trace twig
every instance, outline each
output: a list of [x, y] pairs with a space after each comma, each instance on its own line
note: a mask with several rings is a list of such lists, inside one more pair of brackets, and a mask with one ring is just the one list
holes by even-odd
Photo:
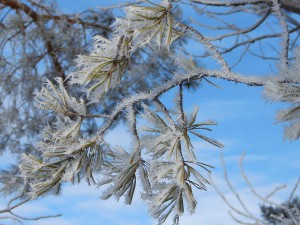
[[70, 116], [74, 116], [84, 118], [106, 118], [106, 119], [110, 118], [110, 116], [103, 114], [88, 114], [84, 115], [72, 112], [68, 112], [70, 111], [66, 112], [66, 115]]
[[282, 56], [280, 57], [284, 71], [287, 71], [289, 62], [288, 60], [289, 50], [289, 39], [290, 41], [288, 26], [285, 18], [280, 7], [278, 0], [271, 0], [273, 4], [273, 9], [275, 13], [278, 17], [280, 21], [280, 24], [283, 28], [283, 33], [281, 36], [283, 40], [282, 52]]
[[12, 206], [11, 205], [13, 202], [23, 197], [23, 194], [21, 194], [9, 200], [8, 204], [7, 202], [7, 207], [4, 209], [0, 210], [0, 214], [4, 214], [7, 213], [13, 216], [1, 216], [0, 219], [10, 219], [16, 221], [17, 221], [21, 224], [23, 224], [22, 220], [26, 220], [31, 221], [43, 219], [49, 218], [58, 217], [62, 216], [62, 214], [51, 215], [41, 216], [31, 218], [27, 217], [24, 217], [13, 212], [11, 211], [18, 207], [25, 204], [26, 203], [30, 200], [30, 198], [26, 198], [18, 203]]
[[254, 189], [252, 184], [246, 175], [243, 167], [243, 160], [246, 154], [244, 152], [243, 155], [241, 157], [239, 162], [240, 166], [240, 170], [243, 177], [247, 184], [254, 196], [255, 196], [259, 199], [264, 202], [275, 206], [279, 208], [285, 209], [285, 207], [280, 204], [277, 203], [273, 201], [268, 200], [270, 199], [265, 198], [258, 194], [256, 190]]
[[238, 201], [242, 207], [251, 218], [255, 218], [255, 217], [248, 209], [242, 200], [237, 192], [233, 187], [228, 177], [227, 171], [227, 167], [226, 167], [223, 155], [223, 151], [221, 149], [220, 152], [220, 156], [222, 164], [222, 166], [224, 173], [224, 177], [227, 184], [230, 189], [235, 196]]
[[300, 184], [300, 177], [299, 177], [295, 185], [294, 186], [294, 187], [290, 195], [288, 201], [289, 206], [290, 204], [292, 199], [295, 193], [295, 192], [299, 186]]
[[222, 68], [226, 73], [230, 73], [230, 69], [226, 62], [219, 51], [204, 37], [201, 33], [194, 28], [190, 26], [184, 24], [178, 23], [176, 23], [178, 26], [185, 30], [188, 30], [195, 34], [198, 38], [200, 42], [206, 46], [211, 52], [213, 52], [215, 58], [222, 64]]
[[236, 32], [234, 32], [227, 34], [222, 35], [217, 37], [209, 38], [207, 39], [210, 41], [220, 40], [225, 38], [242, 34], [248, 33], [254, 30], [260, 26], [266, 19], [270, 14], [271, 10], [269, 9], [265, 15], [258, 21], [253, 25], [248, 28], [244, 29], [238, 29], [238, 31]]

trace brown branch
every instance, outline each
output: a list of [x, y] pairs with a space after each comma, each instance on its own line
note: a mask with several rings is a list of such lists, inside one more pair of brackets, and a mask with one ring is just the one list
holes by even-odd
[[69, 15], [60, 15], [62, 16], [54, 15], [46, 16], [48, 15], [45, 16], [46, 19], [63, 20], [67, 21], [67, 22], [75, 24], [75, 23], [78, 24], [91, 27], [99, 28], [109, 32], [112, 32], [111, 28], [104, 26], [103, 26], [99, 24], [87, 22], [83, 20], [80, 18], [71, 18], [71, 16]]
[[111, 30], [109, 27], [103, 26], [99, 24], [87, 22], [79, 18], [71, 18], [75, 16], [73, 15], [53, 15], [49, 14], [47, 15], [45, 14], [41, 15], [39, 14], [30, 7], [27, 5], [16, 0], [0, 0], [0, 4], [2, 4], [15, 10], [20, 10], [27, 14], [30, 17], [35, 21], [39, 21], [56, 20], [64, 20], [70, 23], [77, 24], [85, 25], [86, 26], [98, 28], [111, 32]]
[[50, 56], [54, 66], [60, 77], [64, 80], [66, 79], [66, 76], [62, 67], [56, 54], [55, 55], [55, 51], [52, 44], [50, 40], [47, 40], [45, 43], [47, 50], [47, 51]]
[[38, 21], [39, 19], [39, 15], [35, 11], [25, 4], [18, 2], [20, 1], [12, 0], [0, 0], [0, 4], [2, 4], [11, 8], [15, 10], [20, 10], [27, 14], [30, 17], [35, 21]]

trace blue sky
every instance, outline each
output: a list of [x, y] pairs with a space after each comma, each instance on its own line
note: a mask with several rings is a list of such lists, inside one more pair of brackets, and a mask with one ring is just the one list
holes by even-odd
[[[241, 176], [238, 165], [238, 161], [243, 152], [248, 152], [245, 161], [245, 171], [259, 192], [264, 195], [271, 191], [277, 185], [285, 183], [290, 186], [274, 198], [279, 201], [286, 200], [294, 183], [299, 175], [299, 168], [300, 162], [299, 151], [300, 143], [296, 142], [283, 141], [283, 124], [277, 124], [274, 118], [277, 110], [285, 106], [281, 104], [266, 102], [262, 95], [262, 88], [239, 85], [220, 80], [212, 80], [223, 88], [219, 89], [205, 82], [196, 92], [186, 92], [184, 95], [186, 111], [192, 111], [193, 107], [198, 105], [200, 109], [198, 115], [199, 122], [209, 119], [215, 119], [218, 123], [208, 135], [215, 138], [226, 145], [223, 151], [225, 160], [228, 166], [229, 176], [241, 196], [252, 211], [259, 215], [258, 200], [252, 196]], [[133, 205], [125, 207], [121, 199], [118, 203], [113, 199], [105, 201], [99, 199], [102, 190], [87, 186], [84, 182], [79, 185], [65, 185], [61, 196], [51, 196], [34, 201], [16, 210], [26, 216], [35, 216], [49, 214], [63, 213], [62, 217], [58, 218], [25, 223], [29, 225], [50, 225], [54, 224], [63, 225], [97, 225], [101, 224], [116, 225], [153, 225], [157, 223], [147, 214], [147, 208], [136, 194]], [[207, 192], [201, 191], [196, 192], [198, 207], [194, 216], [187, 215], [182, 218], [182, 224], [195, 225], [216, 225], [233, 224], [232, 220], [227, 213], [229, 209], [211, 187]], [[220, 151], [213, 147], [197, 139], [193, 139], [194, 146], [199, 160], [215, 166], [213, 177], [218, 186], [230, 200], [234, 198], [228, 189], [222, 176], [222, 171], [220, 163]], [[59, 1], [63, 11], [80, 11], [84, 8], [100, 6], [106, 6], [125, 1], [84, 0], [63, 0]], [[240, 72], [247, 74], [257, 73], [261, 75], [272, 73], [275, 67], [274, 65], [270, 68], [269, 64], [253, 58], [235, 69]], [[120, 126], [107, 136], [107, 140], [113, 143], [124, 143], [129, 146], [128, 137], [126, 136], [127, 130], [124, 126]], [[0, 165], [5, 166], [12, 157], [7, 154], [0, 158]], [[163, 98], [164, 103], [171, 102], [172, 94]], [[190, 46], [196, 54], [197, 49], [191, 42]], [[169, 220], [166, 224], [171, 224]]]

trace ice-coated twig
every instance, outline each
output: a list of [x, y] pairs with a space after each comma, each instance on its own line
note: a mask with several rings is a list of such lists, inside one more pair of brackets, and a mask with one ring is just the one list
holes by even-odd
[[[0, 220], [3, 219], [5, 219], [17, 222], [21, 224], [24, 224], [23, 221], [33, 221], [50, 218], [58, 217], [62, 216], [62, 214], [50, 215], [41, 216], [33, 217], [26, 217], [22, 216], [17, 213], [13, 212], [13, 210], [19, 207], [20, 207], [31, 200], [31, 198], [29, 197], [24, 196], [24, 194], [20, 194], [15, 197], [11, 198], [8, 202], [6, 208], [2, 209], [0, 209], [0, 214], [3, 214], [3, 216], [0, 216]], [[21, 200], [13, 205], [11, 204], [16, 201], [18, 201], [16, 200]]]
[[282, 48], [280, 60], [282, 63], [281, 68], [282, 66], [283, 72], [284, 72], [288, 70], [289, 62], [289, 41], [290, 41], [288, 25], [287, 24], [286, 19], [279, 4], [278, 0], [271, 0], [273, 4], [272, 8], [274, 12], [278, 17], [280, 21], [280, 25], [281, 25], [283, 29], [283, 33], [280, 35], [282, 39]]
[[295, 184], [293, 189], [288, 199], [288, 203], [290, 206], [291, 202], [291, 201], [296, 191], [300, 184], [300, 176]]
[[222, 166], [224, 173], [224, 177], [227, 184], [230, 189], [235, 196], [238, 201], [242, 207], [249, 216], [249, 217], [254, 218], [254, 216], [248, 209], [244, 203], [244, 201], [243, 201], [238, 193], [233, 187], [228, 177], [227, 168], [225, 164], [224, 156], [223, 155], [223, 151], [220, 151], [221, 157], [220, 156], [221, 160]]
[[207, 40], [205, 36], [202, 35], [199, 31], [192, 27], [191, 26], [179, 23], [177, 23], [177, 27], [178, 26], [187, 31], [189, 31], [195, 34], [201, 43], [204, 44], [207, 49], [213, 53], [213, 57], [217, 59], [218, 61], [222, 66], [223, 72], [228, 73], [230, 73], [230, 69], [227, 63], [219, 51]]

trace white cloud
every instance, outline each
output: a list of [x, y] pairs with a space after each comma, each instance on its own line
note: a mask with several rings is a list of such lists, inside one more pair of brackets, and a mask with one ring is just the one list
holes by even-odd
[[15, 212], [20, 215], [33, 216], [37, 216], [49, 214], [50, 213], [51, 215], [53, 210], [50, 209], [50, 208], [45, 205], [44, 205], [39, 202], [31, 201], [33, 202], [30, 202], [25, 205], [19, 207], [15, 209]]
[[[143, 202], [139, 199], [138, 189], [132, 206], [124, 206], [121, 200], [117, 203], [113, 198], [105, 201], [99, 199], [100, 191], [92, 186], [83, 183], [79, 185], [66, 185], [64, 188], [64, 194], [58, 197], [49, 197], [39, 200], [33, 202], [19, 210], [24, 215], [28, 214], [36, 216], [61, 212], [64, 214], [61, 218], [54, 218], [31, 222], [26, 223], [26, 225], [51, 225], [55, 224], [62, 225], [80, 225], [84, 224], [91, 225], [105, 224], [120, 225], [144, 225], [157, 224], [147, 214], [147, 209]], [[234, 224], [228, 213], [229, 208], [215, 192], [210, 185], [208, 192], [200, 191], [195, 191], [198, 203], [198, 207], [195, 214], [191, 216], [188, 213], [181, 218], [181, 224], [194, 225], [215, 225]], [[259, 200], [253, 196], [245, 184], [240, 174], [237, 175], [230, 170], [229, 176], [234, 186], [251, 212], [259, 216]], [[254, 184], [259, 183], [256, 189], [260, 194], [265, 195], [273, 189], [277, 184], [273, 182], [269, 184], [260, 184], [266, 174], [256, 174], [250, 171], [246, 171], [248, 176]], [[216, 171], [214, 180], [228, 199], [232, 202], [234, 206], [239, 206], [237, 202], [222, 178], [222, 171]], [[278, 202], [283, 201], [289, 193], [290, 189], [274, 198]], [[173, 224], [169, 220], [166, 225]]]
[[73, 219], [67, 218], [69, 219], [63, 219], [63, 217], [61, 218], [54, 218], [42, 219], [36, 222], [25, 223], [29, 225], [32, 223], [32, 225], [55, 225], [53, 224], [58, 225], [81, 225], [83, 224], [77, 221], [75, 220], [77, 219]]

